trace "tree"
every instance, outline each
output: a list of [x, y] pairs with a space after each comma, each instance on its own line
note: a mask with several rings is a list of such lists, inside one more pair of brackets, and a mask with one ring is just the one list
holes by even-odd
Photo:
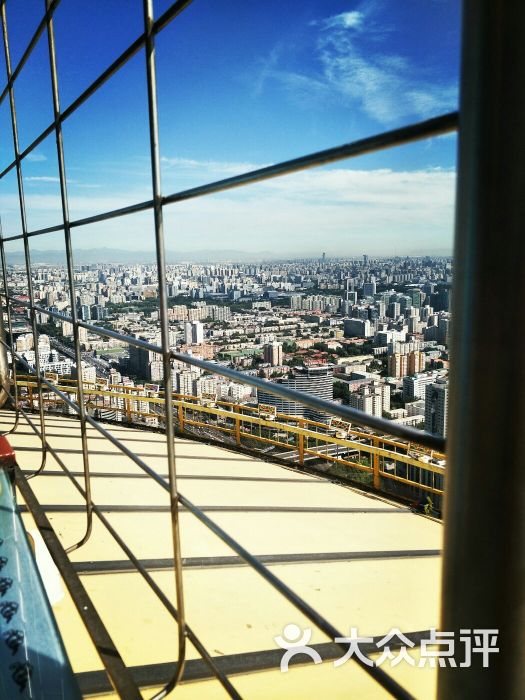
[[349, 404], [349, 397], [350, 393], [348, 384], [346, 382], [342, 382], [336, 381], [333, 386], [333, 393], [334, 399], [342, 399], [344, 404]]
[[283, 344], [283, 352], [288, 353], [296, 352], [298, 348], [297, 344], [295, 342], [291, 341], [284, 341]]

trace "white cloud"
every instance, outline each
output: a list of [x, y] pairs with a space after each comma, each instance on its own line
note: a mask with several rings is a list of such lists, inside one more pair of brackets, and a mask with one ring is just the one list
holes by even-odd
[[457, 100], [457, 87], [451, 83], [446, 84], [430, 81], [423, 76], [418, 66], [412, 65], [407, 56], [372, 50], [366, 40], [369, 34], [376, 35], [381, 33], [380, 24], [377, 20], [377, 5], [367, 4], [367, 17], [374, 27], [369, 33], [360, 31], [362, 24], [345, 26], [340, 22], [336, 22], [337, 17], [327, 19], [317, 45], [324, 75], [334, 93], [350, 104], [359, 106], [373, 119], [384, 124], [412, 117], [424, 118], [455, 107]]
[[262, 167], [261, 165], [257, 165], [247, 162], [222, 161], [206, 160], [202, 161], [180, 157], [170, 157], [162, 156], [161, 161], [162, 165], [167, 169], [172, 170], [176, 170], [180, 173], [185, 172], [215, 174], [228, 175], [233, 175]]
[[29, 177], [24, 177], [24, 181], [29, 182], [44, 182], [49, 183], [51, 182], [56, 183], [60, 182], [60, 181], [58, 177], [50, 176], [27, 176]]
[[32, 153], [27, 154], [26, 159], [31, 162], [40, 162], [45, 161], [48, 159], [47, 158], [44, 154], [35, 152], [30, 152]]
[[360, 28], [362, 25], [364, 17], [363, 13], [359, 11], [350, 11], [338, 14], [325, 19], [323, 23], [325, 27], [330, 28], [340, 27], [345, 29], [354, 28]]
[[339, 168], [306, 171], [273, 179], [247, 187], [183, 202], [165, 208], [167, 248], [177, 247], [183, 250], [223, 247], [257, 251], [271, 249], [284, 256], [313, 253], [322, 249], [331, 254], [354, 255], [365, 249], [378, 254], [398, 252], [450, 250], [452, 240], [455, 172], [446, 170], [395, 171], [390, 169], [356, 170]]
[[[183, 251], [229, 248], [249, 251], [272, 250], [275, 256], [288, 257], [315, 254], [322, 250], [331, 255], [356, 255], [365, 251], [375, 254], [404, 254], [452, 250], [455, 174], [453, 170], [433, 168], [410, 171], [386, 169], [362, 170], [338, 166], [304, 171], [217, 194], [196, 198], [165, 207], [166, 248]], [[75, 245], [86, 249], [104, 245], [111, 239], [111, 246], [148, 250], [153, 244], [153, 227], [150, 211], [139, 215], [122, 217], [82, 229], [74, 229]], [[264, 165], [239, 162], [201, 161], [189, 158], [168, 158], [171, 175], [182, 181], [185, 172], [192, 171], [196, 185], [211, 181], [219, 173], [235, 174], [258, 168]], [[72, 219], [112, 210], [148, 198], [146, 191], [138, 190], [132, 192], [87, 196], [70, 193], [69, 201]], [[28, 194], [26, 200], [30, 229], [61, 223], [60, 196]], [[0, 198], [0, 214], [16, 213], [18, 201], [14, 193]], [[37, 247], [54, 247], [42, 237]], [[14, 222], [6, 233], [14, 233]]]
[[[317, 57], [318, 67], [304, 73], [289, 70], [286, 60], [289, 56], [282, 47], [276, 47], [264, 63], [254, 83], [257, 87], [256, 94], [261, 91], [266, 80], [270, 79], [280, 84], [293, 99], [304, 107], [321, 106], [338, 103], [362, 111], [379, 124], [390, 124], [413, 118], [425, 118], [457, 108], [457, 85], [451, 81], [432, 80], [423, 65], [413, 63], [408, 56], [388, 51], [385, 37], [396, 29], [386, 25], [381, 12], [384, 3], [369, 0], [361, 3], [358, 9], [329, 16], [322, 20], [310, 23], [316, 28], [312, 52]], [[403, 41], [398, 41], [396, 45], [403, 45]]]

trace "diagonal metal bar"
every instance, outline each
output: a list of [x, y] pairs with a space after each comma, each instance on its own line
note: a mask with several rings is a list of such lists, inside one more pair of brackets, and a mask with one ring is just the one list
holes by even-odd
[[[143, 33], [104, 71], [58, 116], [61, 123], [70, 116], [83, 104], [142, 48], [146, 43], [146, 33]], [[190, 5], [193, 0], [176, 0], [152, 26], [152, 35], [160, 31], [179, 14]], [[30, 153], [48, 136], [54, 131], [55, 122], [43, 130], [29, 146], [21, 153], [15, 154], [15, 158], [0, 174], [0, 179], [10, 171]]]
[[61, 124], [58, 118], [60, 111], [60, 106], [53, 21], [49, 13], [52, 4], [51, 0], [45, 0], [47, 20], [47, 29], [50, 71], [51, 75], [57, 156], [60, 185], [61, 203], [67, 265], [72, 323], [73, 327], [75, 354], [77, 370], [77, 392], [81, 429], [81, 440], [84, 474], [86, 513], [86, 530], [81, 539], [66, 550], [70, 552], [83, 546], [88, 540], [92, 531], [92, 505], [91, 486], [86, 422], [85, 417], [86, 413], [83, 386], [82, 356], [80, 344], [80, 330], [78, 325], [71, 235], [69, 223], [69, 213], [62, 130]]
[[[380, 133], [358, 140], [258, 169], [186, 190], [173, 193], [162, 198], [162, 203], [166, 205], [263, 181], [276, 177], [292, 174], [307, 169], [337, 162], [342, 160], [369, 154], [382, 150], [411, 143], [418, 140], [434, 137], [455, 131], [458, 127], [458, 112], [453, 112], [396, 129]], [[70, 227], [78, 227], [148, 210], [154, 208], [154, 200], [148, 200], [131, 205], [69, 222]], [[37, 236], [62, 230], [61, 224], [28, 232], [28, 236]], [[22, 236], [8, 236], [4, 240], [17, 240]]]
[[[0, 104], [1, 104], [13, 86], [15, 81], [18, 77], [38, 42], [46, 26], [47, 21], [51, 18], [61, 1], [62, 0], [52, 0], [46, 10], [45, 14], [39, 23], [31, 39], [17, 65], [15, 69], [13, 70], [10, 78], [0, 94]], [[5, 0], [1, 3], [5, 5]]]
[[[203, 360], [181, 353], [171, 351], [172, 357], [189, 365], [195, 366], [214, 374], [220, 375], [267, 392], [279, 397], [297, 402], [328, 414], [340, 417], [350, 422], [365, 426], [409, 441], [442, 453], [446, 451], [446, 440], [438, 436], [395, 423], [381, 418], [375, 417], [353, 408], [321, 399], [301, 391], [287, 388], [270, 381], [247, 375], [219, 364]], [[78, 320], [78, 325], [99, 335], [121, 340], [130, 345], [161, 354], [162, 347], [137, 338]], [[40, 307], [35, 307], [42, 313], [71, 322], [71, 317], [44, 309]], [[27, 302], [15, 300], [19, 305], [30, 306]]]

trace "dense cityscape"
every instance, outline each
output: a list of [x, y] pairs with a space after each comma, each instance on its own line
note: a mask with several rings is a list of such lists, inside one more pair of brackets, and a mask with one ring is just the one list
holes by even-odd
[[[449, 292], [453, 266], [449, 258], [393, 258], [327, 259], [323, 253], [318, 260], [290, 261], [250, 264], [176, 264], [167, 269], [171, 348], [329, 399], [334, 399], [362, 411], [439, 435], [446, 436], [448, 385]], [[157, 273], [154, 265], [101, 263], [76, 266], [75, 274], [77, 317], [88, 324], [100, 326], [160, 345]], [[150, 393], [159, 391], [163, 373], [161, 355], [79, 327], [79, 337], [83, 350], [82, 379], [116, 387], [141, 386]], [[252, 388], [174, 361], [174, 388], [178, 393], [239, 403], [267, 405], [282, 413], [320, 419], [326, 418], [301, 405]], [[38, 355], [41, 372], [76, 378], [72, 324], [55, 316], [37, 312], [39, 334]], [[34, 297], [39, 308], [70, 317], [69, 287], [66, 267], [42, 263], [32, 269]], [[13, 328], [17, 350], [34, 369], [35, 353], [27, 306], [14, 307]], [[23, 303], [28, 301], [25, 267], [10, 265], [8, 272], [9, 292]], [[151, 425], [157, 419], [145, 417], [141, 419]], [[106, 416], [117, 418], [110, 410]]]

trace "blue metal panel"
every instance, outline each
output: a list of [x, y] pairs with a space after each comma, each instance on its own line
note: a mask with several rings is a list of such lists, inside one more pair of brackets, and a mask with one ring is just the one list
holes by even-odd
[[0, 467], [0, 697], [9, 700], [16, 698], [42, 700], [75, 700], [81, 697], [39, 574], [14, 498], [14, 491], [7, 472]]

